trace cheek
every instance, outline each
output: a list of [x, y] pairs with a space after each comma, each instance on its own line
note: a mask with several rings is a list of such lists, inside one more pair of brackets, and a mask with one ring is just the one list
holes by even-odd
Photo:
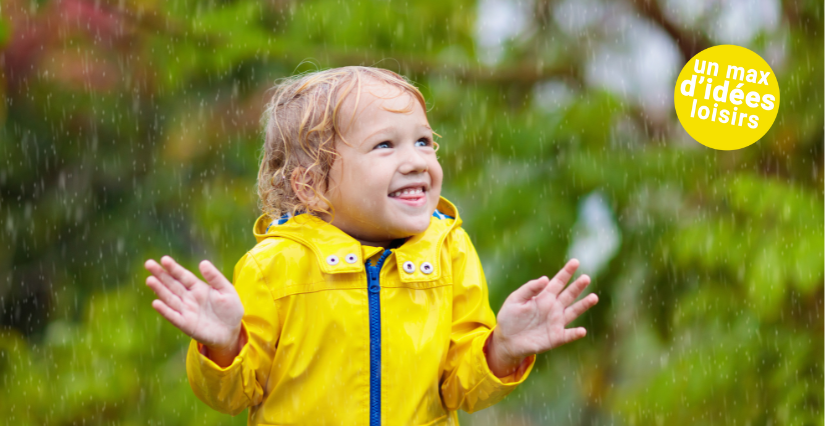
[[374, 203], [379, 203], [388, 197], [389, 179], [388, 175], [379, 165], [368, 162], [364, 162], [351, 166], [355, 169], [347, 176], [346, 187], [348, 188], [347, 195], [353, 200], [357, 200], [359, 207], [363, 202]]
[[433, 187], [437, 187], [440, 189], [441, 185], [443, 181], [443, 171], [440, 165], [436, 159], [430, 168]]

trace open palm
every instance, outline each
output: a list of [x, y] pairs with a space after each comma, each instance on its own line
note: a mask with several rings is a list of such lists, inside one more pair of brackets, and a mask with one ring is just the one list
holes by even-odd
[[243, 306], [237, 293], [232, 284], [209, 262], [204, 260], [199, 266], [202, 274], [208, 283], [198, 279], [195, 275], [178, 264], [169, 255], [161, 258], [162, 266], [151, 259], [146, 261], [145, 268], [153, 275], [146, 278], [146, 283], [161, 299], [152, 301], [152, 306], [166, 319], [189, 336], [210, 348], [228, 348], [237, 342], [241, 327], [241, 322], [244, 312]]
[[583, 327], [568, 329], [564, 327], [599, 301], [595, 294], [591, 294], [576, 303], [571, 305], [590, 282], [588, 275], [582, 275], [572, 284], [564, 289], [578, 266], [578, 261], [572, 258], [552, 280], [545, 277], [530, 281], [511, 294], [505, 301], [497, 316], [498, 326], [502, 335], [506, 337], [506, 353], [515, 358], [522, 357], [543, 352], [582, 337], [587, 333]]

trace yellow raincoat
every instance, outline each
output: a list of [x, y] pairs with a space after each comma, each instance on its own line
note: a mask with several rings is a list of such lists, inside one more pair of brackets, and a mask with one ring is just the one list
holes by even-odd
[[485, 359], [486, 343], [497, 321], [489, 303], [487, 286], [480, 261], [453, 204], [442, 197], [428, 229], [397, 248], [366, 247], [339, 229], [308, 213], [274, 222], [262, 215], [253, 226], [258, 244], [236, 263], [233, 282], [245, 309], [242, 324], [242, 340], [247, 342], [229, 367], [221, 368], [204, 355], [206, 350], [193, 339], [187, 355], [187, 374], [194, 393], [213, 409], [235, 415], [250, 406], [248, 425], [458, 425], [456, 410], [477, 411], [499, 402], [529, 375], [536, 358], [530, 355], [514, 374], [500, 379], [491, 372]]

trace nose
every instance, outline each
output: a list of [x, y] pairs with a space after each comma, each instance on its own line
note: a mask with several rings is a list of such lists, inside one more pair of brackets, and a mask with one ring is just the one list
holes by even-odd
[[402, 153], [402, 164], [399, 171], [404, 174], [415, 173], [422, 173], [428, 171], [428, 163], [424, 153], [421, 152], [413, 147], [407, 148], [406, 152]]

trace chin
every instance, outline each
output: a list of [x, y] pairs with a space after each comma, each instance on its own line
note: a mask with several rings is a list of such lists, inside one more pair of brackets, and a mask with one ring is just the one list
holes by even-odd
[[430, 222], [430, 216], [422, 218], [412, 221], [405, 226], [405, 232], [410, 235], [414, 235], [422, 233], [426, 231], [429, 226]]

